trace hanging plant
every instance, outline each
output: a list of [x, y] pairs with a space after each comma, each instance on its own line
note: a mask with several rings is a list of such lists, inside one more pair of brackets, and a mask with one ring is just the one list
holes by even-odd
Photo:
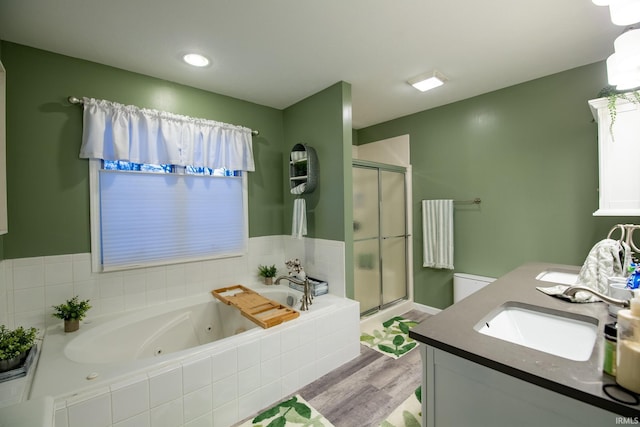
[[617, 117], [617, 100], [620, 99], [625, 100], [637, 105], [640, 105], [640, 93], [638, 90], [624, 91], [617, 90], [614, 86], [607, 86], [600, 91], [598, 95], [599, 98], [607, 98], [607, 102], [610, 119], [609, 129], [613, 142], [615, 139], [613, 133], [613, 127]]

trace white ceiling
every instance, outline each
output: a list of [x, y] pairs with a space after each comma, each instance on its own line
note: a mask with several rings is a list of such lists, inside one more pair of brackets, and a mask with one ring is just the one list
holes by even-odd
[[[352, 83], [353, 126], [357, 129], [604, 59], [613, 51], [613, 41], [623, 30], [610, 23], [608, 8], [595, 6], [590, 0], [548, 0], [526, 1], [501, 0], [92, 0], [0, 0], [0, 39], [39, 48], [160, 78], [272, 107], [283, 109], [339, 81]], [[406, 83], [407, 79], [435, 68], [450, 80], [447, 84], [430, 92], [420, 93]], [[196, 70], [181, 62], [182, 54], [192, 51], [201, 53], [212, 59], [212, 66]], [[602, 88], [594, 87], [594, 96]]]

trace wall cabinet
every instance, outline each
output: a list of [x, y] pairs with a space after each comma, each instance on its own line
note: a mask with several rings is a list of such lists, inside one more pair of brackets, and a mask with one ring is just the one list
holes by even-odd
[[616, 99], [614, 114], [610, 111], [608, 98], [599, 98], [588, 102], [598, 126], [599, 180], [599, 209], [592, 215], [597, 216], [640, 216], [640, 169], [638, 161], [640, 157], [640, 105], [625, 99]]
[[318, 179], [318, 160], [315, 150], [310, 146], [303, 144], [296, 144], [293, 148], [290, 154], [289, 169], [290, 190], [292, 194], [305, 194], [313, 192], [316, 187]]

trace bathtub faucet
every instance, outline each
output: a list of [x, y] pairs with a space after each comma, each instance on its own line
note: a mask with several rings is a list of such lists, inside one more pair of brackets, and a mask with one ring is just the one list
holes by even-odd
[[296, 284], [303, 286], [303, 296], [301, 302], [300, 310], [303, 311], [309, 310], [309, 305], [311, 305], [313, 298], [310, 291], [310, 286], [308, 276], [303, 280], [297, 278], [292, 276], [279, 276], [275, 281], [275, 285], [280, 284], [281, 279], [284, 279]]

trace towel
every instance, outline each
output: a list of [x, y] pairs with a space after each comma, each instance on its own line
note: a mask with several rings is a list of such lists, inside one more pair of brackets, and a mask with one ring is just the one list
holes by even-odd
[[629, 247], [626, 243], [611, 239], [605, 239], [595, 244], [589, 253], [581, 269], [577, 280], [579, 283], [603, 294], [608, 295], [608, 283], [610, 277], [625, 277], [629, 274], [625, 270], [631, 263], [630, 256], [631, 252]]
[[305, 200], [302, 198], [298, 198], [294, 200], [293, 212], [292, 227], [292, 237], [300, 239], [307, 234], [306, 207]]
[[305, 192], [306, 188], [306, 183], [301, 183], [303, 184], [300, 184], [290, 190], [291, 194], [295, 194], [297, 195], [302, 194]]
[[423, 266], [426, 267], [446, 269], [453, 269], [453, 257], [454, 253], [453, 248], [453, 200], [422, 200], [422, 207], [423, 237]]

